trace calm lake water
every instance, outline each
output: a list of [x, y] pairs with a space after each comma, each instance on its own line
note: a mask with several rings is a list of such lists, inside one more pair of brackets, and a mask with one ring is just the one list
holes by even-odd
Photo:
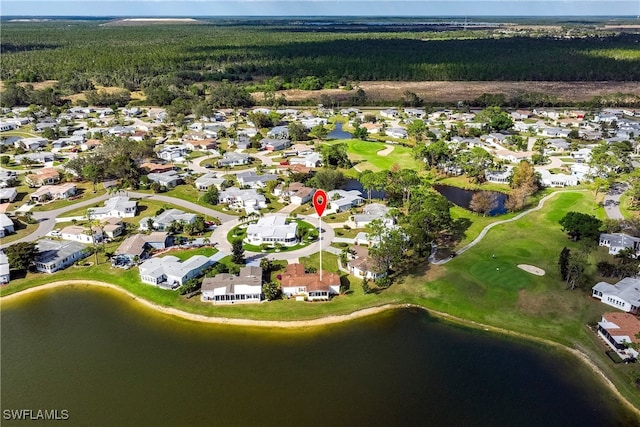
[[[199, 324], [155, 313], [112, 291], [67, 288], [33, 294], [4, 304], [1, 311], [2, 409], [68, 409], [70, 417], [63, 425], [120, 426], [210, 425], [233, 426], [398, 426], [629, 426], [635, 422], [581, 364], [560, 354], [477, 331], [446, 325], [417, 310], [399, 310], [382, 315], [318, 329], [287, 331]], [[2, 426], [20, 425], [3, 420]]]
[[342, 124], [341, 122], [337, 122], [336, 121], [334, 130], [331, 131], [327, 136], [328, 139], [351, 139], [353, 135], [348, 132], [342, 130]]
[[[468, 190], [454, 186], [444, 185], [436, 185], [433, 187], [451, 202], [468, 210], [473, 196], [477, 191]], [[506, 213], [505, 202], [508, 199], [506, 194], [494, 191], [489, 191], [489, 193], [495, 194], [497, 199], [497, 207], [490, 211], [488, 215], [493, 216]]]

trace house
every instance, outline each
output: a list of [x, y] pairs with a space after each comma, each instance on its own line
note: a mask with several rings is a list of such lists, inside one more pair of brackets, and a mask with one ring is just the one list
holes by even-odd
[[9, 234], [11, 234], [15, 232], [14, 225], [13, 221], [4, 213], [0, 213], [0, 238], [4, 237]]
[[277, 175], [273, 174], [267, 174], [259, 175], [254, 171], [246, 171], [246, 172], [237, 173], [236, 177], [240, 186], [245, 187], [247, 186], [251, 188], [264, 188], [267, 182], [277, 180]]
[[298, 225], [296, 221], [287, 222], [287, 215], [271, 215], [259, 219], [256, 224], [250, 224], [247, 228], [245, 242], [249, 244], [258, 246], [264, 244], [269, 244], [271, 245], [280, 244], [284, 246], [293, 246], [298, 243], [297, 230]]
[[44, 164], [53, 162], [55, 158], [53, 152], [36, 152], [34, 153], [30, 153], [18, 155], [14, 156], [14, 161], [17, 163], [23, 163], [25, 159], [32, 164]]
[[227, 152], [223, 154], [222, 159], [218, 160], [218, 167], [232, 167], [236, 166], [245, 165], [249, 163], [249, 155], [247, 154], [232, 152]]
[[30, 195], [30, 199], [35, 202], [42, 202], [50, 200], [60, 200], [67, 199], [75, 195], [77, 190], [76, 185], [72, 183], [63, 183], [65, 184], [53, 185], [45, 185], [36, 190], [35, 192]]
[[349, 220], [350, 225], [354, 228], [363, 228], [375, 220], [380, 220], [385, 227], [393, 227], [395, 223], [394, 218], [387, 217], [390, 210], [391, 209], [382, 204], [377, 203], [373, 203], [365, 206], [362, 214], [357, 214], [350, 217]]
[[35, 265], [37, 270], [46, 273], [52, 273], [66, 268], [76, 262], [88, 256], [89, 252], [86, 246], [80, 243], [71, 241], [57, 241], [49, 239], [43, 239], [37, 242], [36, 248], [38, 252], [35, 258]]
[[63, 228], [60, 232], [63, 240], [73, 241], [81, 243], [94, 244], [103, 241], [103, 233], [100, 227], [97, 226], [91, 227], [91, 232], [89, 232], [89, 229], [82, 226], [75, 225], [71, 225]]
[[426, 112], [424, 109], [410, 108], [406, 108], [405, 107], [404, 112], [408, 117], [414, 117], [420, 119], [421, 119], [426, 116]]
[[321, 154], [314, 152], [308, 152], [297, 157], [289, 158], [289, 164], [294, 165], [299, 164], [309, 168], [314, 168], [320, 166], [321, 162]]
[[531, 160], [531, 156], [535, 153], [531, 151], [518, 152], [514, 152], [510, 150], [498, 150], [495, 152], [495, 156], [500, 159], [508, 161], [512, 163], [519, 163], [524, 160], [529, 161]]
[[17, 125], [15, 123], [11, 122], [0, 121], [0, 132], [3, 132], [12, 130], [16, 129]]
[[590, 160], [591, 156], [592, 149], [590, 148], [583, 148], [576, 151], [570, 153], [570, 156], [578, 162], [581, 162], [586, 163]]
[[234, 139], [230, 138], [228, 142], [229, 146], [234, 146], [238, 149], [244, 150], [250, 148], [251, 144], [251, 142], [248, 137], [244, 136]]
[[8, 262], [8, 258], [6, 254], [2, 251], [0, 251], [0, 284], [8, 284], [10, 281], [10, 266]]
[[370, 247], [373, 246], [377, 245], [380, 241], [379, 237], [374, 237], [365, 232], [359, 232], [354, 239], [354, 243], [357, 245], [361, 245]]
[[360, 124], [360, 128], [365, 128], [369, 134], [376, 134], [380, 132], [382, 128], [382, 124], [372, 123], [367, 122], [365, 123]]
[[330, 205], [329, 209], [335, 212], [342, 212], [350, 209], [357, 206], [361, 205], [365, 201], [362, 197], [362, 193], [357, 190], [332, 190], [327, 193], [327, 197], [328, 197], [330, 201]]
[[104, 207], [96, 208], [89, 208], [87, 212], [91, 219], [98, 219], [111, 217], [122, 218], [128, 218], [135, 217], [137, 210], [137, 201], [130, 200], [128, 197], [120, 196], [113, 197], [104, 202]]
[[173, 239], [167, 232], [153, 232], [148, 235], [142, 234], [137, 234], [129, 236], [123, 241], [115, 252], [114, 255], [127, 258], [131, 264], [136, 259], [143, 259], [147, 257], [148, 252], [154, 249], [164, 249], [173, 245]]
[[385, 130], [386, 135], [395, 138], [406, 138], [408, 137], [408, 133], [406, 129], [405, 128], [397, 127], [390, 127]]
[[185, 142], [186, 148], [192, 151], [200, 151], [213, 150], [217, 148], [217, 143], [215, 139], [205, 139], [201, 140], [192, 140]]
[[640, 306], [640, 279], [627, 277], [612, 285], [606, 282], [600, 282], [592, 287], [592, 296], [600, 300], [606, 304], [617, 308], [626, 312], [637, 314]]
[[613, 312], [603, 313], [600, 323], [598, 321], [598, 334], [623, 360], [632, 359], [637, 359], [639, 354], [637, 350], [628, 344], [640, 344], [640, 320], [635, 316], [628, 313]]
[[109, 217], [105, 218], [101, 221], [102, 225], [102, 230], [105, 236], [112, 239], [121, 235], [124, 231], [124, 224], [120, 218]]
[[40, 187], [44, 185], [50, 185], [59, 182], [60, 178], [59, 172], [53, 168], [44, 168], [39, 170], [35, 173], [26, 175], [25, 183], [30, 187]]
[[204, 270], [213, 265], [213, 261], [209, 258], [201, 255], [195, 255], [182, 262], [179, 258], [172, 256], [168, 256], [148, 259], [139, 266], [139, 271], [141, 282], [161, 286], [166, 285], [172, 288], [175, 288], [182, 285], [189, 280], [197, 277], [203, 274]]
[[274, 195], [289, 199], [292, 204], [302, 205], [310, 201], [312, 197], [316, 190], [314, 188], [306, 187], [301, 183], [297, 182], [293, 182], [287, 187], [284, 186], [284, 184], [279, 184], [274, 190]]
[[157, 156], [161, 159], [167, 161], [175, 161], [182, 160], [187, 153], [187, 147], [180, 145], [169, 145], [171, 146], [166, 146], [161, 149], [157, 152]]
[[573, 163], [570, 167], [573, 176], [574, 176], [580, 181], [592, 180], [590, 179], [597, 171], [584, 163]]
[[195, 221], [196, 215], [191, 213], [186, 213], [177, 209], [169, 209], [164, 211], [155, 217], [146, 217], [141, 220], [139, 228], [142, 230], [148, 230], [150, 222], [151, 222], [153, 230], [163, 231], [167, 229], [173, 221], [191, 224]]
[[369, 249], [365, 247], [358, 245], [350, 247], [347, 257], [349, 260], [347, 263], [348, 272], [359, 278], [366, 278], [374, 280], [379, 278], [385, 276], [385, 272], [379, 272], [374, 261], [368, 257]]
[[14, 201], [17, 196], [17, 192], [16, 188], [4, 188], [0, 189], [0, 203], [9, 203]]
[[285, 149], [290, 146], [290, 139], [281, 139], [265, 138], [260, 141], [261, 147], [263, 150], [272, 151], [280, 151]]
[[162, 173], [174, 170], [174, 169], [173, 165], [169, 164], [159, 164], [151, 162], [145, 162], [140, 165], [141, 169], [145, 169], [150, 173]]
[[89, 139], [81, 144], [80, 147], [82, 151], [88, 151], [94, 149], [102, 144], [102, 141], [97, 139]]
[[328, 300], [331, 296], [340, 294], [340, 278], [339, 274], [322, 271], [322, 280], [319, 273], [306, 273], [303, 264], [288, 264], [280, 280], [282, 293], [288, 297], [295, 297], [304, 300]]
[[636, 258], [640, 253], [640, 238], [635, 237], [622, 233], [602, 233], [599, 238], [599, 246], [604, 246], [609, 248], [609, 254], [614, 255], [618, 254], [622, 249], [631, 249]]
[[491, 170], [485, 170], [485, 177], [488, 182], [497, 183], [508, 184], [512, 173], [512, 168], [505, 168], [505, 170], [497, 170], [499, 171]]
[[548, 147], [554, 151], [557, 152], [561, 152], [568, 151], [570, 148], [570, 144], [565, 139], [561, 138], [552, 138], [547, 140]]
[[[17, 179], [17, 173], [13, 171], [4, 170], [0, 170], [0, 188], [5, 188], [10, 187], [14, 185]], [[25, 183], [29, 184], [29, 182]]]
[[48, 140], [44, 138], [40, 138], [34, 137], [36, 138], [24, 138], [17, 140], [14, 144], [16, 148], [22, 148], [28, 151], [35, 151], [41, 148], [47, 146]]
[[236, 187], [230, 187], [220, 192], [219, 197], [219, 203], [224, 203], [235, 209], [256, 210], [266, 208], [266, 199], [264, 195], [259, 194], [253, 189], [240, 189]]
[[240, 269], [239, 275], [235, 275], [227, 273], [222, 273], [210, 278], [205, 278], [202, 283], [201, 290], [201, 300], [205, 302], [212, 302], [215, 304], [230, 304], [239, 303], [260, 302], [262, 298], [262, 268], [253, 266], [245, 266]]
[[201, 176], [195, 180], [194, 184], [197, 189], [201, 191], [206, 191], [213, 186], [220, 189], [222, 184], [226, 179], [219, 177], [215, 174], [211, 173], [206, 174]]
[[573, 186], [578, 185], [578, 179], [575, 175], [557, 174], [552, 174], [549, 170], [545, 169], [541, 169], [537, 171], [540, 175], [541, 184], [546, 187], [560, 187]]
[[399, 117], [399, 113], [397, 109], [393, 108], [391, 108], [389, 109], [381, 110], [380, 112], [380, 116], [383, 117], [392, 119], [395, 118]]
[[178, 185], [183, 181], [176, 171], [172, 170], [167, 172], [159, 173], [150, 173], [146, 176], [151, 182], [155, 182], [167, 188], [172, 188]]
[[288, 127], [286, 126], [275, 126], [267, 132], [267, 137], [271, 139], [284, 139], [282, 140], [289, 138], [289, 134]]

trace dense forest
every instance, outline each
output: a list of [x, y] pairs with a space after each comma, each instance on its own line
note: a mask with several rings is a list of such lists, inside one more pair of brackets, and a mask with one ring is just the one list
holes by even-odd
[[531, 37], [508, 35], [489, 30], [394, 32], [323, 32], [291, 30], [278, 26], [165, 25], [135, 26], [112, 26], [79, 22], [19, 23], [3, 22], [1, 35], [2, 63], [0, 78], [4, 81], [32, 82], [53, 79], [85, 88], [83, 82], [93, 81], [100, 85], [122, 87], [130, 90], [169, 85], [185, 86], [201, 81], [251, 81], [278, 76], [277, 83], [283, 87], [334, 87], [345, 81], [390, 80], [412, 81], [435, 80], [473, 80], [640, 81], [640, 34], [627, 34], [579, 38]]

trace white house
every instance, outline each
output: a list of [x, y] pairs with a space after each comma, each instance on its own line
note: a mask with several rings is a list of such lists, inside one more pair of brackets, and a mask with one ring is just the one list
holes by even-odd
[[363, 209], [363, 213], [354, 215], [349, 218], [350, 225], [351, 225], [355, 228], [363, 228], [374, 220], [378, 220], [382, 221], [383, 225], [387, 227], [393, 227], [395, 223], [394, 218], [387, 217], [390, 209], [390, 208], [382, 204], [376, 203], [366, 205]]
[[150, 219], [154, 230], [163, 231], [170, 226], [173, 221], [191, 224], [195, 221], [196, 215], [191, 213], [186, 213], [177, 209], [169, 209], [164, 211], [155, 217], [146, 217], [141, 220], [139, 228], [142, 230], [148, 230]]
[[600, 282], [592, 287], [592, 296], [600, 300], [606, 304], [617, 308], [623, 311], [637, 314], [640, 306], [640, 279], [627, 277], [612, 285], [606, 282]]
[[168, 161], [177, 161], [182, 159], [185, 155], [187, 151], [186, 146], [178, 145], [169, 145], [171, 146], [166, 146], [157, 152], [157, 156], [161, 159]]
[[546, 169], [540, 169], [536, 171], [539, 172], [541, 177], [541, 182], [543, 186], [548, 187], [560, 187], [573, 186], [578, 185], [578, 180], [577, 176], [573, 175], [559, 174], [553, 174]]
[[89, 254], [86, 246], [77, 242], [63, 241], [57, 241], [49, 239], [43, 239], [38, 241], [36, 246], [38, 253], [35, 258], [35, 265], [37, 270], [46, 273], [52, 273], [66, 268], [81, 259], [86, 258]]
[[159, 173], [150, 173], [146, 176], [150, 181], [155, 182], [167, 188], [172, 188], [180, 184], [181, 178], [176, 171], [172, 170], [167, 172]]
[[395, 138], [406, 138], [408, 137], [408, 133], [406, 129], [405, 128], [397, 127], [390, 127], [385, 130], [386, 135]]
[[351, 274], [359, 278], [366, 278], [374, 280], [384, 276], [385, 272], [379, 272], [373, 260], [369, 259], [368, 254], [368, 248], [358, 245], [351, 247], [347, 256], [349, 260], [347, 263], [347, 268]]
[[89, 233], [89, 229], [82, 226], [75, 225], [71, 225], [63, 228], [60, 232], [63, 240], [73, 241], [88, 244], [92, 244], [103, 241], [103, 233], [100, 227], [96, 226], [92, 227]]
[[45, 185], [39, 188], [34, 192], [30, 195], [30, 199], [35, 202], [40, 202], [50, 200], [58, 200], [67, 199], [75, 195], [77, 188], [75, 184], [71, 183], [63, 183], [65, 184], [53, 185]]
[[200, 255], [194, 255], [183, 262], [178, 258], [174, 256], [168, 256], [148, 259], [139, 266], [140, 278], [142, 282], [159, 286], [165, 284], [172, 288], [183, 285], [187, 281], [193, 278], [200, 276], [204, 270], [214, 263], [210, 258]]
[[195, 180], [194, 184], [197, 189], [201, 191], [207, 191], [213, 186], [220, 189], [222, 184], [226, 179], [219, 177], [215, 174], [211, 173], [206, 174], [201, 176]]
[[357, 190], [332, 190], [327, 193], [327, 196], [330, 202], [329, 210], [336, 212], [342, 212], [348, 210], [353, 207], [361, 205], [365, 201], [362, 197], [362, 193]]
[[628, 359], [637, 359], [639, 355], [638, 351], [628, 344], [640, 344], [640, 340], [637, 335], [640, 334], [640, 320], [635, 316], [628, 313], [611, 312], [609, 313], [604, 313], [600, 322], [598, 322], [598, 334], [623, 360]]
[[6, 284], [10, 282], [10, 266], [8, 262], [8, 258], [4, 252], [0, 250], [0, 284]]
[[13, 221], [5, 214], [4, 213], [0, 213], [0, 237], [5, 237], [7, 234], [11, 234], [15, 232], [14, 225]]
[[320, 154], [315, 152], [306, 152], [308, 153], [302, 154], [297, 157], [290, 158], [288, 161], [290, 165], [294, 165], [299, 164], [306, 166], [304, 167], [314, 168], [318, 167], [321, 163], [322, 158]]
[[380, 114], [381, 117], [389, 118], [391, 119], [399, 117], [399, 112], [398, 110], [394, 108], [390, 108], [390, 109], [381, 110], [379, 114]]
[[273, 245], [277, 243], [286, 246], [293, 246], [298, 243], [297, 232], [297, 222], [294, 221], [288, 222], [286, 215], [270, 215], [259, 219], [256, 224], [252, 224], [247, 227], [245, 242], [249, 244], [258, 246], [264, 243]]
[[255, 189], [240, 189], [236, 187], [231, 187], [224, 190], [219, 193], [219, 203], [224, 203], [235, 209], [241, 209], [243, 208], [248, 211], [257, 210], [266, 208], [266, 197], [257, 193]]
[[512, 167], [508, 167], [503, 170], [497, 170], [499, 171], [491, 170], [485, 170], [485, 177], [488, 182], [497, 183], [508, 184], [512, 173]]
[[322, 281], [319, 273], [306, 273], [303, 264], [288, 264], [280, 280], [282, 293], [288, 297], [292, 297], [310, 300], [328, 300], [331, 296], [340, 294], [340, 278], [339, 274], [322, 271]]
[[247, 186], [256, 189], [265, 187], [267, 182], [277, 180], [277, 175], [273, 174], [267, 174], [259, 175], [254, 171], [246, 171], [246, 172], [237, 173], [236, 177], [240, 186]]
[[128, 197], [120, 196], [109, 198], [104, 204], [104, 207], [94, 208], [88, 208], [88, 215], [93, 219], [99, 219], [111, 217], [120, 218], [128, 218], [135, 217], [137, 210], [137, 201], [131, 201]]
[[201, 300], [205, 302], [212, 302], [215, 304], [228, 304], [241, 303], [260, 302], [262, 298], [262, 268], [253, 266], [246, 266], [241, 268], [238, 276], [227, 273], [222, 273], [210, 278], [205, 278], [202, 283], [201, 290]]
[[247, 154], [232, 152], [226, 152], [218, 162], [218, 167], [231, 167], [245, 165], [249, 163], [249, 155]]
[[622, 249], [631, 249], [636, 257], [640, 254], [640, 238], [635, 237], [622, 233], [602, 233], [599, 237], [599, 246], [604, 246], [609, 248], [609, 254], [614, 255], [618, 254]]

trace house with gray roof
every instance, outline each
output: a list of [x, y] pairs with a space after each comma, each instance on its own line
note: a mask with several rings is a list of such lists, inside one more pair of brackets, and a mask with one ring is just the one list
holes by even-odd
[[259, 175], [254, 171], [246, 171], [246, 172], [237, 173], [236, 177], [240, 186], [247, 186], [255, 189], [260, 188], [264, 188], [267, 182], [277, 180], [277, 175], [273, 174], [265, 174]]
[[137, 210], [137, 201], [130, 200], [128, 197], [122, 196], [117, 196], [109, 199], [104, 202], [104, 207], [92, 208], [88, 208], [88, 215], [93, 219], [99, 219], [111, 217], [120, 218], [126, 218], [135, 217]]
[[361, 205], [365, 201], [362, 197], [362, 193], [357, 190], [339, 190], [341, 189], [329, 191], [327, 194], [330, 203], [329, 210], [336, 212], [342, 212], [350, 209], [357, 206]]
[[298, 243], [297, 232], [297, 221], [288, 221], [287, 215], [269, 215], [258, 220], [256, 224], [252, 224], [247, 227], [245, 242], [249, 244], [258, 246], [264, 244], [268, 244], [273, 245], [277, 243], [286, 246], [293, 246]]
[[10, 282], [10, 266], [8, 262], [8, 258], [6, 254], [2, 251], [0, 251], [0, 284], [6, 284]]
[[609, 247], [609, 254], [614, 255], [618, 254], [622, 249], [631, 249], [636, 257], [640, 254], [640, 238], [635, 237], [622, 233], [602, 233], [599, 238], [599, 246]]
[[150, 219], [154, 230], [163, 231], [170, 226], [173, 221], [181, 222], [191, 224], [195, 221], [196, 215], [191, 213], [187, 213], [177, 209], [169, 209], [164, 211], [155, 217], [149, 217], [143, 218], [140, 222], [139, 228], [142, 230], [148, 230]]
[[144, 283], [152, 284], [158, 286], [174, 288], [182, 285], [187, 281], [202, 275], [204, 270], [213, 265], [213, 261], [208, 257], [200, 255], [195, 255], [183, 261], [176, 257], [171, 255], [169, 256], [153, 258], [147, 260], [139, 266], [140, 279]]
[[604, 282], [600, 282], [592, 287], [592, 296], [600, 300], [605, 304], [615, 307], [623, 311], [638, 314], [640, 306], [640, 279], [628, 277], [621, 280], [614, 285]]
[[182, 180], [176, 171], [172, 170], [167, 172], [159, 173], [149, 173], [147, 176], [150, 181], [155, 182], [167, 188], [172, 188], [180, 184]]
[[225, 180], [225, 179], [215, 174], [211, 173], [206, 174], [201, 176], [195, 180], [194, 184], [197, 189], [201, 191], [207, 191], [213, 186], [220, 189], [222, 184]]
[[36, 152], [34, 153], [28, 153], [14, 156], [14, 161], [17, 163], [21, 163], [25, 159], [33, 163], [37, 163], [42, 164], [53, 162], [55, 158], [53, 152]]
[[9, 203], [14, 201], [17, 196], [17, 192], [16, 188], [4, 188], [0, 189], [0, 203]]
[[240, 269], [238, 276], [227, 273], [222, 273], [210, 278], [205, 278], [202, 283], [201, 292], [201, 300], [205, 302], [212, 302], [215, 304], [223, 304], [246, 303], [260, 302], [262, 298], [262, 268], [254, 266], [245, 266]]
[[52, 273], [66, 268], [76, 262], [88, 256], [87, 246], [77, 242], [69, 241], [59, 241], [48, 239], [42, 239], [37, 242], [36, 248], [38, 252], [35, 258], [35, 265], [37, 270], [46, 273]]
[[283, 140], [289, 138], [289, 131], [287, 126], [275, 126], [267, 132], [267, 137], [273, 139], [281, 139]]
[[354, 215], [349, 218], [349, 224], [354, 228], [363, 228], [373, 221], [378, 220], [388, 227], [393, 227], [395, 223], [395, 219], [388, 216], [390, 208], [385, 205], [377, 203], [372, 203], [365, 206], [362, 213]]
[[153, 232], [147, 235], [143, 234], [137, 234], [129, 236], [124, 240], [115, 252], [114, 255], [125, 258], [127, 258], [130, 263], [136, 259], [142, 259], [146, 258], [149, 252], [154, 249], [164, 249], [173, 245], [173, 239], [165, 232]]
[[263, 150], [272, 151], [280, 151], [285, 149], [289, 147], [291, 143], [289, 139], [283, 139], [265, 138], [260, 141], [261, 147]]
[[232, 167], [236, 166], [245, 165], [249, 163], [250, 158], [248, 154], [232, 152], [226, 152], [218, 162], [218, 167]]
[[9, 234], [11, 234], [15, 232], [14, 228], [14, 224], [12, 220], [4, 213], [0, 213], [0, 237], [4, 237]]

